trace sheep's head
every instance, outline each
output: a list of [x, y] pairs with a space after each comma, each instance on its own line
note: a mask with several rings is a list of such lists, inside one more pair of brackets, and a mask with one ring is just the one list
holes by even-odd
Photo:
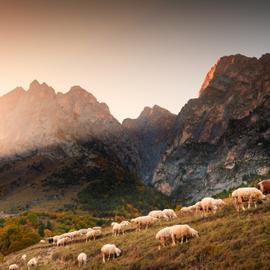
[[118, 248], [116, 248], [116, 254], [118, 258], [121, 254], [121, 250]]

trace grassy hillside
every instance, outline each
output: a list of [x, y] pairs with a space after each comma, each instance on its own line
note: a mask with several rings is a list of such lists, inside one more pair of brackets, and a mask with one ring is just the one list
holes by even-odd
[[[105, 228], [105, 235], [98, 240], [86, 243], [78, 243], [63, 248], [49, 247], [43, 247], [39, 244], [18, 253], [14, 253], [4, 258], [5, 262], [0, 269], [7, 269], [7, 265], [18, 261], [21, 255], [25, 253], [30, 257], [39, 255], [43, 256], [37, 269], [59, 270], [62, 269], [71, 270], [79, 269], [76, 265], [76, 257], [81, 252], [86, 252], [89, 259], [87, 266], [82, 269], [131, 269], [135, 270], [144, 269], [172, 269], [205, 269], [203, 270], [222, 269], [247, 270], [269, 269], [270, 233], [270, 203], [266, 202], [264, 205], [260, 205], [257, 209], [253, 209], [243, 212], [241, 212], [239, 216], [231, 206], [213, 216], [205, 218], [197, 217], [180, 217], [176, 220], [155, 225], [153, 228], [139, 232], [131, 231], [123, 236], [115, 237], [110, 234], [110, 228]], [[200, 238], [191, 240], [187, 243], [174, 247], [170, 247], [158, 251], [158, 243], [155, 239], [155, 235], [158, 230], [163, 227], [170, 224], [183, 224], [185, 222], [200, 232]], [[101, 246], [106, 243], [115, 243], [124, 251], [121, 257], [104, 265], [101, 260], [100, 250]]]

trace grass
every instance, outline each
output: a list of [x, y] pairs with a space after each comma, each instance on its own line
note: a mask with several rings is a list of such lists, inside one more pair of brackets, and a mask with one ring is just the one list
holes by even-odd
[[[215, 215], [206, 218], [196, 217], [181, 217], [173, 221], [157, 224], [150, 229], [139, 232], [132, 231], [120, 237], [115, 237], [110, 234], [110, 228], [105, 228], [105, 235], [100, 239], [86, 243], [78, 243], [62, 248], [51, 247], [47, 248], [41, 248], [40, 244], [23, 251], [9, 255], [5, 259], [5, 264], [0, 269], [6, 269], [7, 265], [17, 262], [24, 252], [29, 257], [41, 255], [42, 259], [40, 265], [35, 269], [62, 270], [60, 269], [71, 270], [78, 269], [76, 262], [77, 255], [81, 252], [85, 252], [89, 259], [87, 265], [83, 269], [126, 269], [135, 270], [144, 269], [153, 270], [162, 269], [171, 270], [175, 269], [202, 270], [219, 269], [248, 270], [269, 269], [270, 233], [270, 203], [268, 202], [256, 209], [252, 209], [242, 212], [238, 215], [234, 209], [230, 206]], [[184, 224], [185, 222], [195, 229], [199, 231], [200, 238], [194, 239], [183, 245], [179, 244], [175, 247], [170, 247], [158, 251], [158, 243], [155, 239], [156, 232], [161, 228], [171, 224]], [[103, 264], [101, 258], [100, 249], [104, 243], [114, 243], [123, 250], [123, 255], [113, 261]]]

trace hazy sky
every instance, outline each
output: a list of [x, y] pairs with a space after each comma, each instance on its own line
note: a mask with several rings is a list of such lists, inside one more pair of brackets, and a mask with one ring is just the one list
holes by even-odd
[[72, 85], [80, 85], [95, 95], [99, 100], [107, 103], [115, 117], [120, 120], [127, 117], [137, 117], [143, 107], [157, 104], [177, 114], [187, 100], [197, 96], [199, 89], [208, 70], [221, 56], [238, 53], [259, 57], [266, 52], [270, 52], [270, 5], [265, 1], [225, 1], [189, 0], [185, 1], [155, 0], [127, 1], [99, 0], [95, 1], [43, 0], [24, 1], [0, 0], [0, 96], [18, 86], [27, 87], [33, 79], [46, 82], [58, 91], [67, 92]]

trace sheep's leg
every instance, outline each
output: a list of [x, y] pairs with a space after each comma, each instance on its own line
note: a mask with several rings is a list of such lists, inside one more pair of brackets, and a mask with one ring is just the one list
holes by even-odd
[[176, 245], [175, 240], [175, 235], [171, 235], [172, 241], [172, 246], [175, 246]]
[[184, 242], [184, 236], [182, 236], [181, 239], [181, 244], [185, 243]]
[[252, 196], [250, 196], [248, 203], [248, 209], [250, 209], [252, 201]]
[[102, 256], [103, 258], [103, 263], [105, 263], [105, 254], [103, 252]]
[[244, 210], [245, 212], [245, 208], [244, 203], [241, 197], [238, 198], [239, 202], [239, 203], [243, 211]]

